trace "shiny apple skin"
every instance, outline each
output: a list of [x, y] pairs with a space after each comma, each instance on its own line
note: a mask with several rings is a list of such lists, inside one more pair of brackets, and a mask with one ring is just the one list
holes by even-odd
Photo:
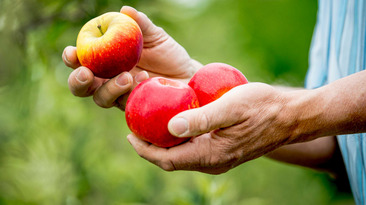
[[[138, 62], [140, 58], [143, 46], [143, 37], [140, 29], [137, 23], [130, 17], [124, 14], [117, 12], [108, 12], [89, 21], [81, 29], [77, 38], [77, 55], [81, 65], [89, 68], [93, 72], [95, 76], [103, 78], [111, 78], [125, 71], [130, 71]], [[100, 25], [101, 32], [98, 27]]]
[[127, 101], [125, 113], [127, 124], [130, 129], [135, 135], [141, 139], [160, 147], [171, 147], [183, 143], [191, 138], [179, 138], [170, 134], [168, 130], [168, 123], [171, 118], [182, 111], [199, 107], [199, 103], [196, 95], [192, 88], [182, 82], [168, 79], [161, 77], [155, 77], [144, 81], [137, 86], [131, 93]]
[[221, 63], [210, 63], [199, 69], [194, 75], [191, 79], [188, 84], [195, 92], [199, 100], [200, 106], [203, 106], [219, 98], [224, 94], [233, 88], [240, 85], [248, 83], [248, 81], [244, 75], [237, 69], [227, 64]]

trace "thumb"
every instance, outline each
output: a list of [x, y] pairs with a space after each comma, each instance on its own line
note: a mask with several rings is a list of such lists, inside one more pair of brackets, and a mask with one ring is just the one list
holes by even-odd
[[206, 105], [199, 108], [184, 111], [178, 114], [171, 119], [168, 124], [168, 128], [170, 133], [175, 136], [180, 137], [186, 137], [195, 136], [206, 133], [219, 128], [223, 128], [231, 126], [237, 123], [241, 120], [242, 115], [238, 106], [235, 105], [236, 101], [227, 93], [220, 98]]
[[148, 17], [147, 15], [141, 12], [136, 10], [135, 8], [128, 6], [123, 6], [120, 11], [120, 12], [125, 14], [129, 16], [135, 20], [139, 26], [142, 32], [143, 36], [145, 42], [149, 42], [152, 40], [149, 38], [159, 38], [159, 35], [156, 34], [162, 34], [159, 32], [163, 32], [163, 34], [166, 34], [161, 28], [156, 26]]

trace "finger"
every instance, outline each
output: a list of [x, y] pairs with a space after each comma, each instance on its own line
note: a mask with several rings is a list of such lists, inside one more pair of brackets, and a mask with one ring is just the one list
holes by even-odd
[[132, 82], [133, 84], [133, 79], [130, 73], [126, 72], [124, 72], [111, 79], [98, 88], [95, 92], [93, 96], [95, 103], [101, 107], [105, 108], [109, 108], [115, 106], [117, 98], [125, 94], [131, 90]]
[[178, 114], [171, 119], [168, 124], [168, 128], [171, 134], [178, 137], [184, 137], [195, 136], [206, 133], [219, 128], [224, 128], [235, 124], [242, 120], [242, 112], [240, 108], [235, 106], [236, 98], [235, 91], [224, 94], [222, 97], [202, 107], [185, 111]]
[[147, 142], [140, 139], [133, 134], [131, 134], [127, 136], [127, 138], [129, 142], [133, 147], [139, 156], [158, 166], [167, 171], [171, 171], [175, 170], [175, 169], [174, 165], [168, 163], [164, 164], [163, 162], [167, 155], [167, 149], [165, 148], [160, 148], [154, 145], [147, 143]]
[[136, 74], [134, 78], [136, 83], [135, 85], [136, 85], [144, 81], [145, 79], [146, 81], [149, 77], [149, 75], [147, 71], [143, 71], [139, 72], [138, 74]]
[[88, 68], [84, 67], [80, 67], [76, 69], [69, 75], [68, 82], [69, 88], [72, 93], [76, 96], [83, 97], [89, 96], [93, 94], [97, 87], [101, 86], [106, 80], [105, 79], [95, 78], [93, 74]]
[[154, 145], [148, 143], [140, 139], [133, 134], [131, 134], [126, 137], [130, 143], [136, 151], [141, 157], [158, 166], [166, 171], [183, 170], [199, 171], [209, 173], [210, 165], [209, 167], [211, 157], [210, 156], [214, 153], [210, 150], [209, 141], [209, 135], [203, 135], [193, 140], [177, 146], [169, 148], [161, 148]]
[[162, 36], [156, 35], [158, 34], [162, 34], [162, 32], [165, 33], [162, 28], [158, 27], [148, 18], [146, 14], [143, 13], [138, 11], [132, 7], [128, 6], [123, 6], [120, 12], [125, 14], [129, 16], [135, 20], [139, 26], [142, 32], [144, 40], [144, 42], [147, 42], [152, 41], [151, 37], [157, 38]]
[[123, 111], [125, 111], [125, 108], [128, 97], [132, 89], [133, 89], [140, 83], [149, 78], [149, 74], [145, 71], [141, 71], [135, 75], [133, 84], [131, 90], [120, 96], [115, 100], [116, 104], [116, 106], [122, 110]]
[[81, 66], [81, 65], [77, 57], [76, 48], [76, 47], [71, 46], [67, 46], [64, 50], [62, 56], [63, 62], [64, 60], [65, 65], [71, 68], [75, 69]]

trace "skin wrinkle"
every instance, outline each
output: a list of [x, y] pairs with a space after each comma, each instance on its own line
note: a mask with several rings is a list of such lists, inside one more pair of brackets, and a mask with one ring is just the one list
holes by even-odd
[[[282, 103], [282, 107], [281, 107], [277, 116], [276, 115], [276, 120], [277, 126], [281, 127], [285, 127], [280, 130], [288, 130], [287, 132], [288, 136], [286, 141], [282, 142], [285, 144], [289, 144], [293, 142], [290, 141], [293, 139], [293, 135], [294, 131], [298, 128], [298, 117], [297, 115], [291, 116], [292, 114], [292, 112], [289, 113], [287, 107], [288, 109], [289, 104], [289, 100], [282, 96], [281, 98], [279, 97], [280, 102]], [[288, 119], [292, 119], [293, 120], [288, 120]]]
[[[206, 167], [210, 168], [211, 167], [219, 167], [217, 166], [225, 167], [225, 164], [222, 164], [222, 162], [226, 162], [227, 161], [226, 158], [228, 154], [225, 150], [226, 145], [220, 143], [219, 146], [216, 145], [217, 149], [216, 152], [208, 158], [206, 163], [205, 166]], [[219, 139], [215, 142], [217, 143], [215, 144], [219, 144], [217, 142], [221, 142], [223, 141]], [[220, 151], [220, 150], [224, 150], [225, 151]], [[220, 154], [221, 153], [223, 154]]]
[[[204, 152], [205, 150], [203, 149], [197, 149], [196, 151], [198, 158], [199, 162], [198, 165], [200, 165], [196, 168], [195, 166], [195, 169], [199, 170], [199, 167], [207, 167], [208, 164], [209, 166], [212, 159], [213, 155], [210, 155], [208, 159], [205, 156], [204, 158], [205, 154]], [[213, 150], [212, 149], [210, 149], [210, 153], [215, 153], [211, 151]], [[210, 144], [209, 147], [211, 148], [211, 142], [208, 144]], [[200, 140], [196, 140], [199, 142], [200, 142]]]
[[[165, 74], [163, 75], [159, 74], [156, 76], [167, 76], [171, 78], [174, 78], [187, 77], [191, 78], [192, 76], [185, 75], [180, 76], [182, 72], [185, 72], [186, 67], [182, 67], [186, 65], [184, 63], [188, 57], [188, 59], [190, 59], [188, 55], [185, 50], [179, 50], [180, 55], [182, 56], [186, 56], [182, 58], [177, 62], [176, 62], [172, 65], [167, 65], [163, 67], [160, 67], [160, 72], [164, 72]], [[169, 39], [170, 40], [175, 41], [170, 37], [168, 37], [167, 42], [166, 40], [163, 44], [160, 44], [154, 47], [145, 49], [142, 53], [141, 59], [146, 59], [145, 56], [148, 56], [154, 53], [155, 54], [159, 51], [165, 50], [163, 51], [165, 52], [161, 53], [160, 52], [159, 58], [170, 58], [166, 55], [171, 55], [172, 52], [167, 52], [167, 50], [162, 49], [159, 47], [165, 47], [168, 45], [173, 45], [177, 44], [173, 42], [172, 43], [168, 42]], [[153, 72], [155, 72], [151, 70], [156, 68], [160, 66], [153, 63], [151, 63], [157, 59], [152, 59], [150, 60], [140, 61], [138, 65], [141, 69], [149, 70]], [[173, 70], [174, 72], [173, 74], [171, 71], [171, 67], [175, 67], [178, 69]], [[178, 50], [177, 48], [174, 49]], [[149, 77], [153, 77], [153, 74], [152, 76]], [[179, 73], [176, 72], [179, 71]], [[150, 69], [145, 69], [148, 68]]]
[[[90, 96], [91, 95], [89, 91], [89, 90], [94, 89], [93, 91], [95, 90], [96, 86], [93, 85], [97, 82], [90, 82], [90, 80], [86, 80], [85, 82], [81, 83], [76, 79], [76, 75], [78, 74], [79, 70], [77, 69], [72, 72], [68, 79], [70, 89], [73, 95], [77, 96], [82, 97]], [[89, 74], [87, 73], [86, 75], [88, 76]], [[81, 68], [84, 69], [86, 68]], [[79, 69], [81, 69], [80, 67]], [[87, 86], [88, 85], [90, 86]]]
[[[200, 162], [194, 166], [186, 167], [184, 166], [188, 163], [185, 161], [179, 160], [175, 154], [173, 159], [172, 157], [174, 156], [169, 155], [168, 157], [171, 162], [173, 163], [174, 169], [175, 170], [179, 170], [183, 169], [190, 170], [195, 170], [199, 171], [199, 165], [202, 165], [202, 162]], [[200, 146], [201, 140], [199, 139], [192, 138], [191, 140], [186, 143], [194, 143], [195, 145], [196, 146]], [[199, 152], [204, 150], [202, 149], [198, 149], [194, 150], [196, 151], [194, 156], [203, 156], [201, 152]], [[182, 155], [186, 155], [188, 156], [192, 154], [190, 153], [186, 152]], [[173, 147], [169, 148], [166, 148], [166, 150], [172, 149], [176, 149]], [[201, 145], [204, 146], [206, 145]], [[175, 162], [177, 163], [174, 163]]]
[[171, 168], [171, 169], [167, 171], [173, 171], [178, 170], [176, 168], [173, 160], [169, 160], [169, 161]]
[[[287, 144], [291, 138], [291, 134], [294, 129], [294, 127], [297, 127], [292, 123], [288, 123], [288, 121], [282, 119], [289, 119], [288, 116], [290, 116], [286, 113], [285, 112], [285, 109], [288, 104], [288, 103], [283, 95], [285, 93], [281, 92], [282, 93], [278, 95], [276, 99], [276, 101], [279, 101], [279, 105], [281, 105], [277, 107], [278, 110], [275, 116], [274, 122], [276, 126], [280, 127], [284, 127], [278, 130], [285, 130], [285, 131], [288, 135], [286, 139], [281, 143], [286, 144]], [[285, 118], [281, 117], [283, 116], [283, 112], [286, 116]]]
[[[156, 27], [147, 16], [147, 15], [141, 12], [137, 12], [136, 20], [138, 20], [139, 24], [143, 34], [144, 34], [144, 37], [149, 36], [155, 35], [154, 34], [154, 32], [156, 31], [152, 30]], [[151, 29], [152, 27], [153, 29]]]
[[[304, 128], [304, 127], [308, 127], [310, 125], [306, 125], [313, 121], [312, 119], [308, 120], [308, 119], [304, 120], [304, 118], [308, 118], [309, 113], [310, 113], [307, 107], [308, 103], [309, 102], [303, 102], [309, 99], [308, 98], [308, 97], [300, 93], [300, 94], [296, 92], [294, 93], [289, 93], [293, 95], [292, 96], [287, 98], [287, 102], [284, 111], [283, 110], [284, 115], [281, 116], [282, 122], [285, 125], [289, 127], [290, 135], [289, 143], [296, 143], [302, 141], [301, 139], [304, 138], [306, 139], [307, 133], [305, 136], [303, 132]], [[299, 136], [304, 135], [304, 137]]]
[[[144, 150], [144, 152], [138, 152], [138, 155], [146, 160], [151, 162], [151, 163], [155, 164], [160, 167], [163, 168], [164, 166], [164, 161], [159, 160], [161, 159], [165, 159], [167, 158], [162, 156], [158, 157], [154, 158], [154, 159], [146, 157], [147, 156], [149, 155], [145, 152], [149, 150]], [[154, 147], [154, 145], [150, 144], [147, 145], [150, 147]]]
[[[107, 103], [103, 102], [104, 100], [104, 98], [99, 97], [99, 92], [101, 87], [100, 87], [95, 91], [95, 95], [93, 95], [93, 99], [95, 103], [99, 106], [103, 108], [108, 108], [104, 105]], [[106, 90], [104, 91], [110, 93], [109, 90], [109, 88], [107, 87], [103, 89]]]
[[153, 35], [149, 36], [144, 36], [144, 43], [143, 48], [150, 49], [148, 48], [153, 48], [159, 45], [161, 45], [163, 44], [171, 38], [161, 27], [155, 27], [156, 31]]
[[[220, 142], [219, 150], [223, 150], [215, 153], [226, 153], [223, 155], [221, 155], [221, 157], [224, 156], [225, 159], [228, 155], [229, 157], [229, 161], [239, 161], [241, 157], [241, 153], [240, 153], [238, 148], [243, 146], [242, 140], [241, 139], [241, 143], [238, 144], [235, 139], [233, 139], [229, 137], [223, 133], [220, 133], [220, 137], [219, 135], [218, 140]], [[212, 136], [218, 135], [217, 132], [213, 132]], [[236, 146], [233, 146], [233, 144], [236, 144]], [[222, 161], [226, 161], [228, 160], [224, 160]], [[229, 164], [231, 164], [230, 162]], [[245, 143], [244, 144], [245, 146]]]
[[[201, 133], [209, 128], [210, 128], [210, 126], [208, 118], [206, 114], [204, 113], [206, 112], [200, 112], [200, 116], [199, 118], [195, 118], [195, 120], [199, 120], [193, 123], [195, 124], [199, 124], [198, 129], [199, 127], [199, 133]], [[194, 133], [195, 135], [197, 134], [195, 133]]]
[[[86, 93], [86, 96], [89, 96], [93, 94], [96, 89], [96, 86], [92, 85], [93, 86], [89, 86]], [[93, 83], [94, 85], [94, 82]]]
[[[179, 58], [181, 59], [177, 62], [176, 63], [176, 67], [179, 68], [180, 72], [181, 73], [176, 73], [175, 72], [174, 77], [189, 77], [191, 78], [193, 76], [187, 76], [192, 72], [187, 72], [187, 69], [192, 67], [192, 60], [186, 61], [185, 58]], [[167, 49], [165, 53], [169, 56], [165, 56], [169, 58], [172, 54], [174, 50], [178, 50], [180, 47], [181, 49], [182, 54], [187, 55], [187, 59], [191, 59], [189, 55], [185, 49], [179, 46], [180, 45], [176, 43], [174, 39], [169, 36], [170, 37], [166, 40], [173, 46], [170, 46], [168, 50]], [[160, 45], [162, 45], [161, 43]]]
[[[282, 110], [283, 106], [281, 106], [283, 100], [279, 95], [275, 98], [268, 98], [270, 99], [274, 99], [267, 102], [268, 100], [261, 101], [263, 102], [259, 109], [259, 113], [264, 113], [265, 118], [260, 119], [257, 121], [256, 119], [247, 121], [229, 128], [228, 132], [235, 135], [239, 135], [240, 132], [243, 136], [248, 136], [253, 135], [252, 133], [259, 132], [257, 131], [261, 132], [259, 133], [272, 132], [267, 130], [262, 130], [260, 131], [255, 127], [268, 127], [263, 124], [275, 123], [278, 116], [278, 113]], [[262, 150], [266, 147], [273, 147], [270, 149], [274, 149], [273, 145], [261, 147], [259, 146], [263, 143], [260, 143], [256, 140], [245, 139], [240, 141], [242, 142], [231, 149], [224, 151], [228, 153], [232, 153], [236, 154], [239, 147], [244, 147], [244, 151], [246, 146], [251, 148], [255, 147], [258, 150]], [[284, 139], [280, 144], [284, 144], [288, 139]], [[234, 163], [234, 165], [241, 162], [240, 157], [239, 158], [237, 163]], [[253, 134], [259, 136], [264, 135], [262, 134]], [[240, 156], [244, 154], [240, 153], [236, 155]], [[247, 131], [243, 134], [241, 130]], [[278, 106], [273, 106], [274, 104], [278, 104]], [[254, 154], [253, 157], [258, 158]], [[267, 144], [272, 144], [271, 142]], [[235, 141], [235, 139], [232, 140]], [[259, 126], [258, 124], [259, 121]]]
[[[246, 109], [241, 105], [234, 105], [231, 109], [229, 108], [230, 110], [231, 115], [235, 116], [235, 120], [236, 119], [238, 120], [234, 123], [233, 124], [235, 125], [247, 120], [248, 118], [246, 114], [245, 116], [245, 112], [241, 111], [243, 110], [246, 111], [250, 109]], [[231, 106], [226, 106], [228, 107], [230, 107]]]
[[[183, 53], [185, 53], [188, 55], [189, 61], [184, 61], [186, 60], [180, 62], [178, 66], [178, 67], [182, 69], [180, 69], [180, 73], [176, 73], [174, 76], [174, 77], [179, 78], [192, 78], [194, 74], [195, 74], [198, 69], [195, 69], [194, 64], [194, 60], [190, 58], [190, 57], [186, 50], [183, 47]], [[174, 49], [179, 49], [178, 47], [179, 47], [177, 43], [173, 43]], [[170, 37], [171, 40], [174, 41], [174, 39]], [[173, 51], [173, 48], [171, 48], [172, 49]]]
[[105, 92], [101, 93], [99, 93], [99, 97], [98, 97], [100, 101], [101, 102], [102, 102], [104, 107], [107, 108], [111, 106], [108, 106], [108, 103], [106, 98], [108, 97], [106, 96], [113, 96], [111, 90], [109, 86], [105, 86]]
[[[325, 136], [330, 135], [338, 130], [335, 121], [337, 117], [335, 113], [331, 114], [332, 113], [330, 109], [334, 106], [334, 97], [336, 93], [332, 92], [330, 93], [324, 92], [326, 93], [321, 92], [315, 96], [311, 96], [303, 102], [304, 106], [302, 106], [303, 110], [299, 123], [300, 124], [298, 132], [299, 133], [297, 142], [302, 142], [311, 140], [317, 137]], [[315, 98], [317, 102], [316, 106], [310, 107], [309, 104]], [[318, 92], [323, 90], [317, 90]]]

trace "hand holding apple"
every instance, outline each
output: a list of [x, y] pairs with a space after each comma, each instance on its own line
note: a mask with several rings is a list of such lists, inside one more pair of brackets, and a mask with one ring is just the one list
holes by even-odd
[[[191, 170], [214, 174], [218, 174], [223, 173], [247, 161], [261, 156], [284, 144], [289, 143], [289, 136], [293, 128], [286, 120], [287, 113], [283, 113], [283, 106], [287, 103], [285, 95], [287, 93], [279, 91], [268, 85], [260, 83], [251, 83], [238, 86], [232, 89], [218, 99], [204, 106], [194, 109], [184, 111], [173, 117], [168, 124], [169, 129], [176, 137], [196, 136], [188, 142], [166, 149], [150, 145], [133, 134], [129, 135], [128, 139], [140, 156], [167, 171], [180, 170]], [[186, 127], [186, 130], [182, 130], [181, 127]], [[174, 131], [178, 127], [180, 131]]]
[[142, 51], [143, 39], [141, 31], [138, 24], [129, 16], [118, 12], [108, 12], [91, 20], [84, 25], [80, 31], [77, 40], [77, 55], [79, 60], [82, 65], [88, 68], [93, 72], [95, 76], [103, 78], [111, 78], [125, 71], [130, 71], [138, 63]]
[[[141, 82], [147, 78], [161, 76], [185, 82], [188, 82], [192, 76], [202, 65], [198, 62], [190, 58], [185, 49], [180, 45], [161, 28], [152, 23], [151, 21], [144, 13], [137, 11], [131, 7], [125, 6], [121, 8], [121, 13], [128, 15], [138, 23], [143, 35], [143, 46], [140, 60], [136, 66], [128, 72], [124, 72], [113, 78], [107, 79], [96, 77], [88, 67], [81, 66], [80, 61], [77, 56], [76, 48], [72, 46], [67, 46], [64, 50], [62, 57], [65, 64], [69, 67], [75, 69], [69, 76], [68, 84], [72, 93], [76, 96], [84, 97], [88, 96], [92, 96], [97, 105], [106, 108], [116, 106], [124, 111], [127, 99], [131, 90]], [[126, 82], [122, 84], [116, 82]]]
[[248, 82], [244, 75], [238, 70], [229, 65], [221, 63], [211, 63], [201, 68], [193, 77], [189, 82], [189, 86], [178, 81], [155, 77], [145, 81], [134, 89], [127, 101], [126, 114], [127, 123], [132, 132], [137, 135], [140, 139], [147, 141], [159, 147], [170, 147], [181, 143], [186, 138], [177, 138], [171, 135], [168, 130], [168, 122], [172, 117], [182, 111], [198, 107], [203, 104], [204, 105], [217, 99], [234, 87]]

